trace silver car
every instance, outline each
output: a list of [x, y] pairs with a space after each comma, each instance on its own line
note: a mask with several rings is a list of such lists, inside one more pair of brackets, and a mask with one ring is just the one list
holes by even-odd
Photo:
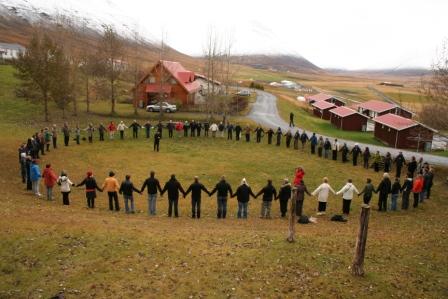
[[147, 106], [146, 109], [149, 112], [160, 112], [161, 106], [163, 110], [163, 111], [168, 113], [172, 113], [177, 111], [177, 109], [176, 105], [173, 105], [166, 102], [162, 102], [160, 106], [160, 103], [157, 103], [150, 105]]

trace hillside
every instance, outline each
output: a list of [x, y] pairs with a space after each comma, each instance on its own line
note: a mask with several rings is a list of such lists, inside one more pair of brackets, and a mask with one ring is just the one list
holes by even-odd
[[252, 67], [256, 69], [263, 69], [284, 72], [311, 73], [318, 73], [322, 71], [321, 69], [309, 61], [305, 58], [300, 56], [291, 55], [275, 54], [267, 55], [269, 54], [249, 54], [242, 56], [234, 56], [233, 58], [235, 62]]

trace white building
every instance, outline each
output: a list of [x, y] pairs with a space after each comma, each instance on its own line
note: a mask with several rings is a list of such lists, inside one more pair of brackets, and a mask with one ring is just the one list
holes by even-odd
[[0, 60], [10, 60], [18, 57], [19, 53], [25, 51], [25, 47], [22, 46], [18, 44], [2, 43], [0, 41]]

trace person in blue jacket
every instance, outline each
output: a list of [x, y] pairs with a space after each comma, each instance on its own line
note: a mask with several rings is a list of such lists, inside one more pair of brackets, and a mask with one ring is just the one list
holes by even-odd
[[40, 168], [38, 164], [38, 161], [34, 159], [32, 162], [32, 164], [30, 170], [30, 178], [32, 185], [32, 190], [35, 195], [39, 197], [41, 196], [41, 194], [39, 188], [40, 181], [41, 177], [41, 173]]

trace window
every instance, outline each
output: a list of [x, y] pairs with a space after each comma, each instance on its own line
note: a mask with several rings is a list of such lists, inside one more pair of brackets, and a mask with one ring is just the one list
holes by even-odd
[[156, 81], [154, 76], [150, 76], [149, 79], [149, 83], [155, 83]]

